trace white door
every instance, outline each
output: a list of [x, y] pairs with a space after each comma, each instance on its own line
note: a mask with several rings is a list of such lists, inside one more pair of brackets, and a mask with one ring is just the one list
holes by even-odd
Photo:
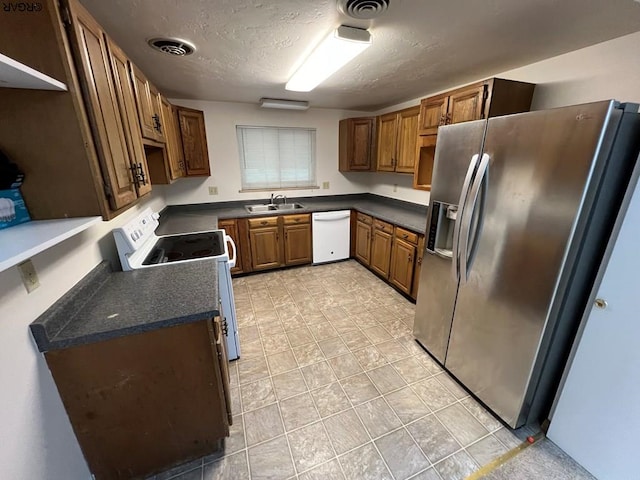
[[640, 479], [640, 457], [637, 440], [640, 429], [640, 192], [640, 185], [636, 185], [633, 196], [608, 260], [601, 268], [602, 281], [595, 291], [595, 298], [606, 301], [606, 306], [593, 305], [583, 321], [581, 337], [574, 351], [574, 357], [552, 416], [548, 437], [600, 480], [625, 480]]

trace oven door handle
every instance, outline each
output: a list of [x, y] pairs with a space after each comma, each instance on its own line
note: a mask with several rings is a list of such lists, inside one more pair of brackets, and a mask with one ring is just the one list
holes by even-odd
[[229, 262], [229, 267], [231, 268], [235, 267], [236, 263], [237, 253], [237, 249], [234, 241], [231, 236], [225, 234], [225, 241], [230, 243], [232, 248], [233, 256], [229, 259], [228, 264]]

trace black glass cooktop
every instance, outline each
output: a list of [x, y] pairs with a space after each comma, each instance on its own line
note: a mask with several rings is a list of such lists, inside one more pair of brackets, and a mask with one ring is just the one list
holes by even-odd
[[201, 258], [207, 258], [222, 255], [225, 250], [222, 232], [209, 232], [205, 233], [200, 233], [162, 237], [156, 244], [154, 248], [144, 261], [142, 265], [148, 265], [189, 260]]

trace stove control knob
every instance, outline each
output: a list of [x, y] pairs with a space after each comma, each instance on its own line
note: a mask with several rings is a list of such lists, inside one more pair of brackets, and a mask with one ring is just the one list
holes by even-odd
[[134, 232], [130, 234], [130, 236], [133, 241], [137, 240], [137, 236], [135, 232]]

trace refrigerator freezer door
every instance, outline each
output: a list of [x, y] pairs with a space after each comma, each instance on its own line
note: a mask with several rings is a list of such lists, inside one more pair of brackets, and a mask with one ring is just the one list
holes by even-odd
[[533, 371], [547, 329], [549, 316], [569, 246], [590, 180], [603, 129], [611, 103], [599, 103], [489, 119], [483, 150], [490, 158], [483, 224], [480, 231], [476, 257], [466, 283], [460, 283], [445, 365], [461, 382], [513, 428], [521, 424], [527, 409]]
[[[458, 280], [452, 276], [452, 258], [442, 253], [442, 249], [430, 251], [428, 238], [427, 249], [423, 258], [414, 325], [414, 336], [439, 362], [444, 363], [450, 331], [458, 285]], [[450, 221], [456, 211], [454, 224], [460, 221], [461, 213], [459, 203], [465, 178], [473, 157], [481, 151], [487, 121], [474, 121], [440, 128], [438, 134], [430, 205], [427, 224], [431, 226], [431, 220], [436, 204], [441, 210], [440, 215], [446, 217], [445, 210], [449, 207]], [[427, 232], [427, 236], [432, 235], [436, 237], [438, 232]], [[441, 225], [451, 226], [451, 222], [442, 222]]]

